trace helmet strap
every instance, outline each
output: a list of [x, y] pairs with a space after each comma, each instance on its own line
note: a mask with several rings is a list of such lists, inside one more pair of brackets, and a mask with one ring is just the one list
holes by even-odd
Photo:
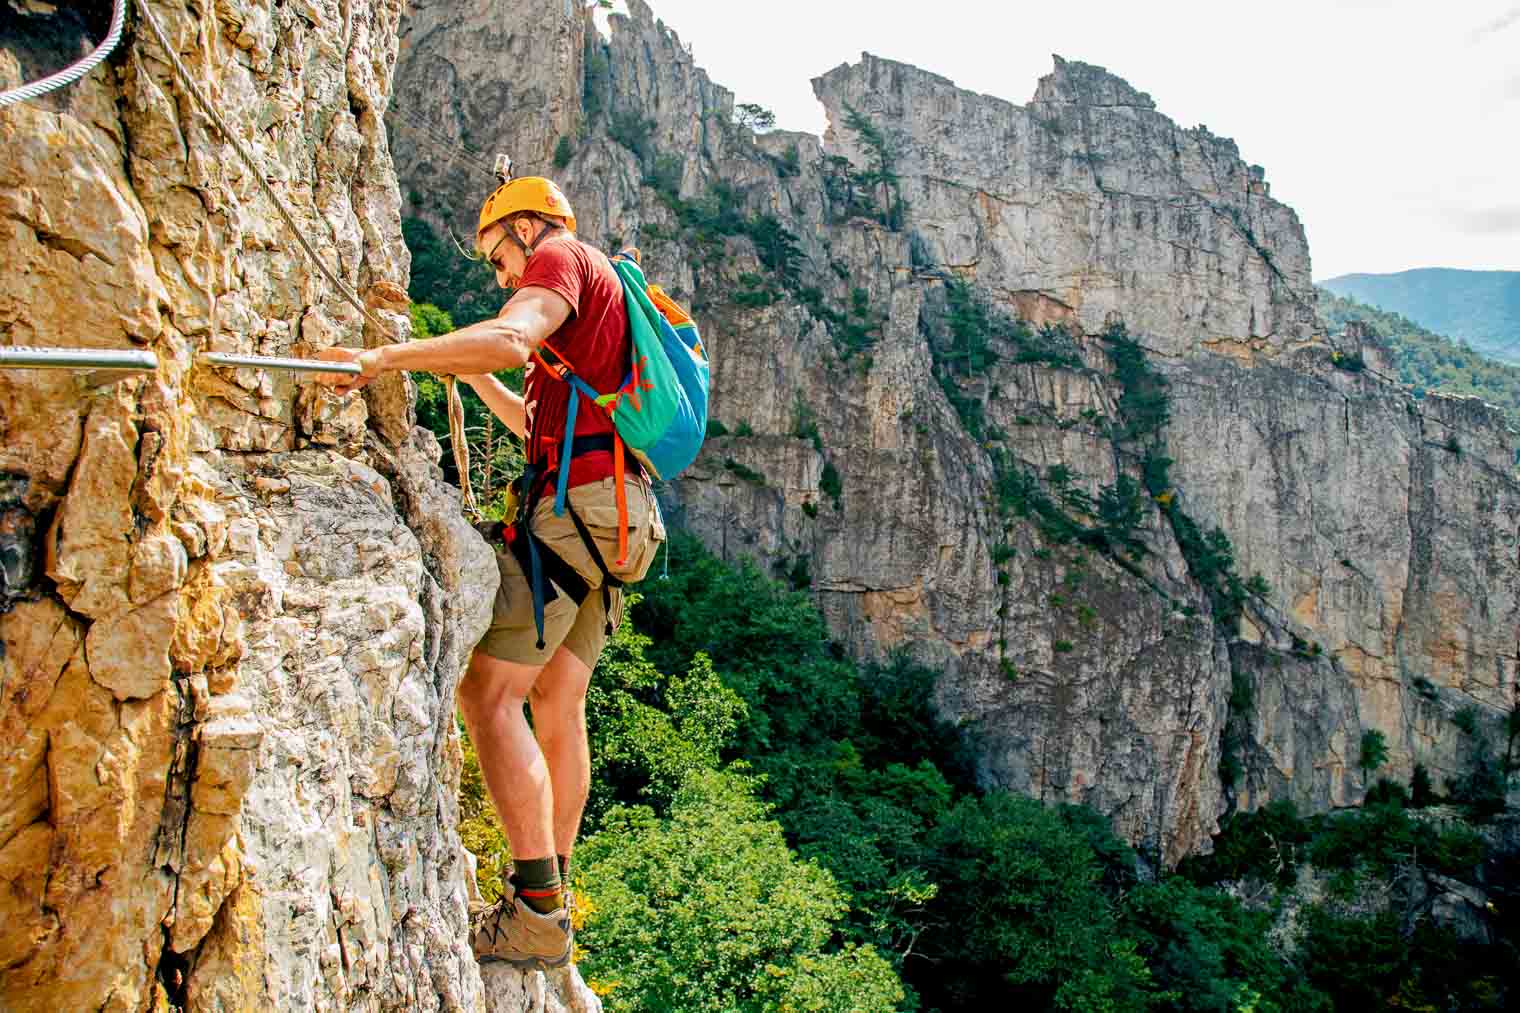
[[515, 231], [515, 223], [511, 223], [506, 230], [506, 237], [510, 237], [515, 244], [522, 250], [525, 259], [530, 258], [539, 246], [555, 232], [563, 230], [563, 226], [536, 216], [532, 219], [546, 226], [535, 238], [531, 244], [524, 243]]

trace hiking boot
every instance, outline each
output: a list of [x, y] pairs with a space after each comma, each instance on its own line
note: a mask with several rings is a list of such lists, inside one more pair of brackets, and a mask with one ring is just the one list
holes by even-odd
[[509, 881], [501, 899], [475, 913], [471, 920], [471, 943], [477, 960], [482, 962], [503, 961], [521, 969], [549, 969], [562, 967], [570, 962], [573, 949], [573, 932], [567, 906], [545, 914], [538, 913], [517, 898], [514, 886]]

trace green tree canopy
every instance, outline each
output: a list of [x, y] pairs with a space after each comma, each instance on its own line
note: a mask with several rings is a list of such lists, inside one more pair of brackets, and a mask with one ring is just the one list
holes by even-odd
[[741, 125], [758, 132], [775, 128], [775, 118], [774, 113], [757, 104], [751, 103], [742, 103], [735, 107], [735, 121]]
[[585, 890], [596, 904], [581, 935], [583, 973], [604, 995], [609, 1013], [677, 1009], [687, 1013], [783, 1013], [806, 1010], [821, 1013], [893, 1013], [905, 994], [889, 964], [869, 947], [851, 947], [829, 953], [824, 950], [849, 902], [826, 872], [790, 853], [780, 827], [755, 798], [753, 784], [738, 774], [707, 771], [691, 776], [676, 795], [665, 820], [643, 807], [613, 809], [579, 852]]

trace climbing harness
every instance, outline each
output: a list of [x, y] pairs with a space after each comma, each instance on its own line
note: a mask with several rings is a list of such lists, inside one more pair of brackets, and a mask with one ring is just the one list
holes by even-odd
[[[514, 497], [521, 505], [517, 518], [510, 523], [495, 523], [483, 532], [489, 540], [504, 543], [528, 578], [537, 637], [536, 650], [544, 650], [545, 605], [559, 594], [564, 593], [578, 608], [591, 591], [590, 584], [567, 562], [532, 532], [532, 519], [544, 491], [555, 477], [554, 469], [545, 470], [538, 464], [528, 464], [514, 484]], [[624, 582], [611, 573], [588, 528], [572, 506], [567, 505], [569, 516], [591, 559], [600, 571], [606, 635], [613, 634], [611, 591], [624, 586]], [[570, 457], [612, 449], [614, 437], [610, 433], [576, 438]]]
[[31, 100], [78, 81], [106, 59], [114, 49], [120, 39], [124, 25], [126, 0], [114, 0], [112, 19], [106, 38], [87, 56], [62, 70], [42, 79], [0, 93], [0, 109], [22, 101]]

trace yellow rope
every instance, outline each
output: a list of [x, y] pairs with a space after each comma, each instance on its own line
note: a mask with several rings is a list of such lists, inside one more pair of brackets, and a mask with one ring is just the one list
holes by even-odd
[[[138, 8], [150, 30], [167, 56], [177, 76], [192, 98], [242, 160], [297, 240], [305, 254], [340, 295], [383, 333], [389, 329], [350, 287], [321, 259], [285, 204], [267, 181], [262, 169], [195, 84], [186, 68], [144, 0], [138, 0]], [[474, 518], [480, 516], [470, 482], [469, 465], [469, 449], [465, 433], [463, 410], [455, 376], [445, 376], [452, 448], [459, 477], [465, 510]]]
[[464, 437], [465, 429], [462, 400], [457, 388], [457, 378], [452, 375], [444, 376], [445, 381], [451, 438], [450, 443], [459, 477], [464, 509], [472, 519], [479, 519], [480, 512], [474, 496], [470, 475], [470, 458], [468, 445]]

